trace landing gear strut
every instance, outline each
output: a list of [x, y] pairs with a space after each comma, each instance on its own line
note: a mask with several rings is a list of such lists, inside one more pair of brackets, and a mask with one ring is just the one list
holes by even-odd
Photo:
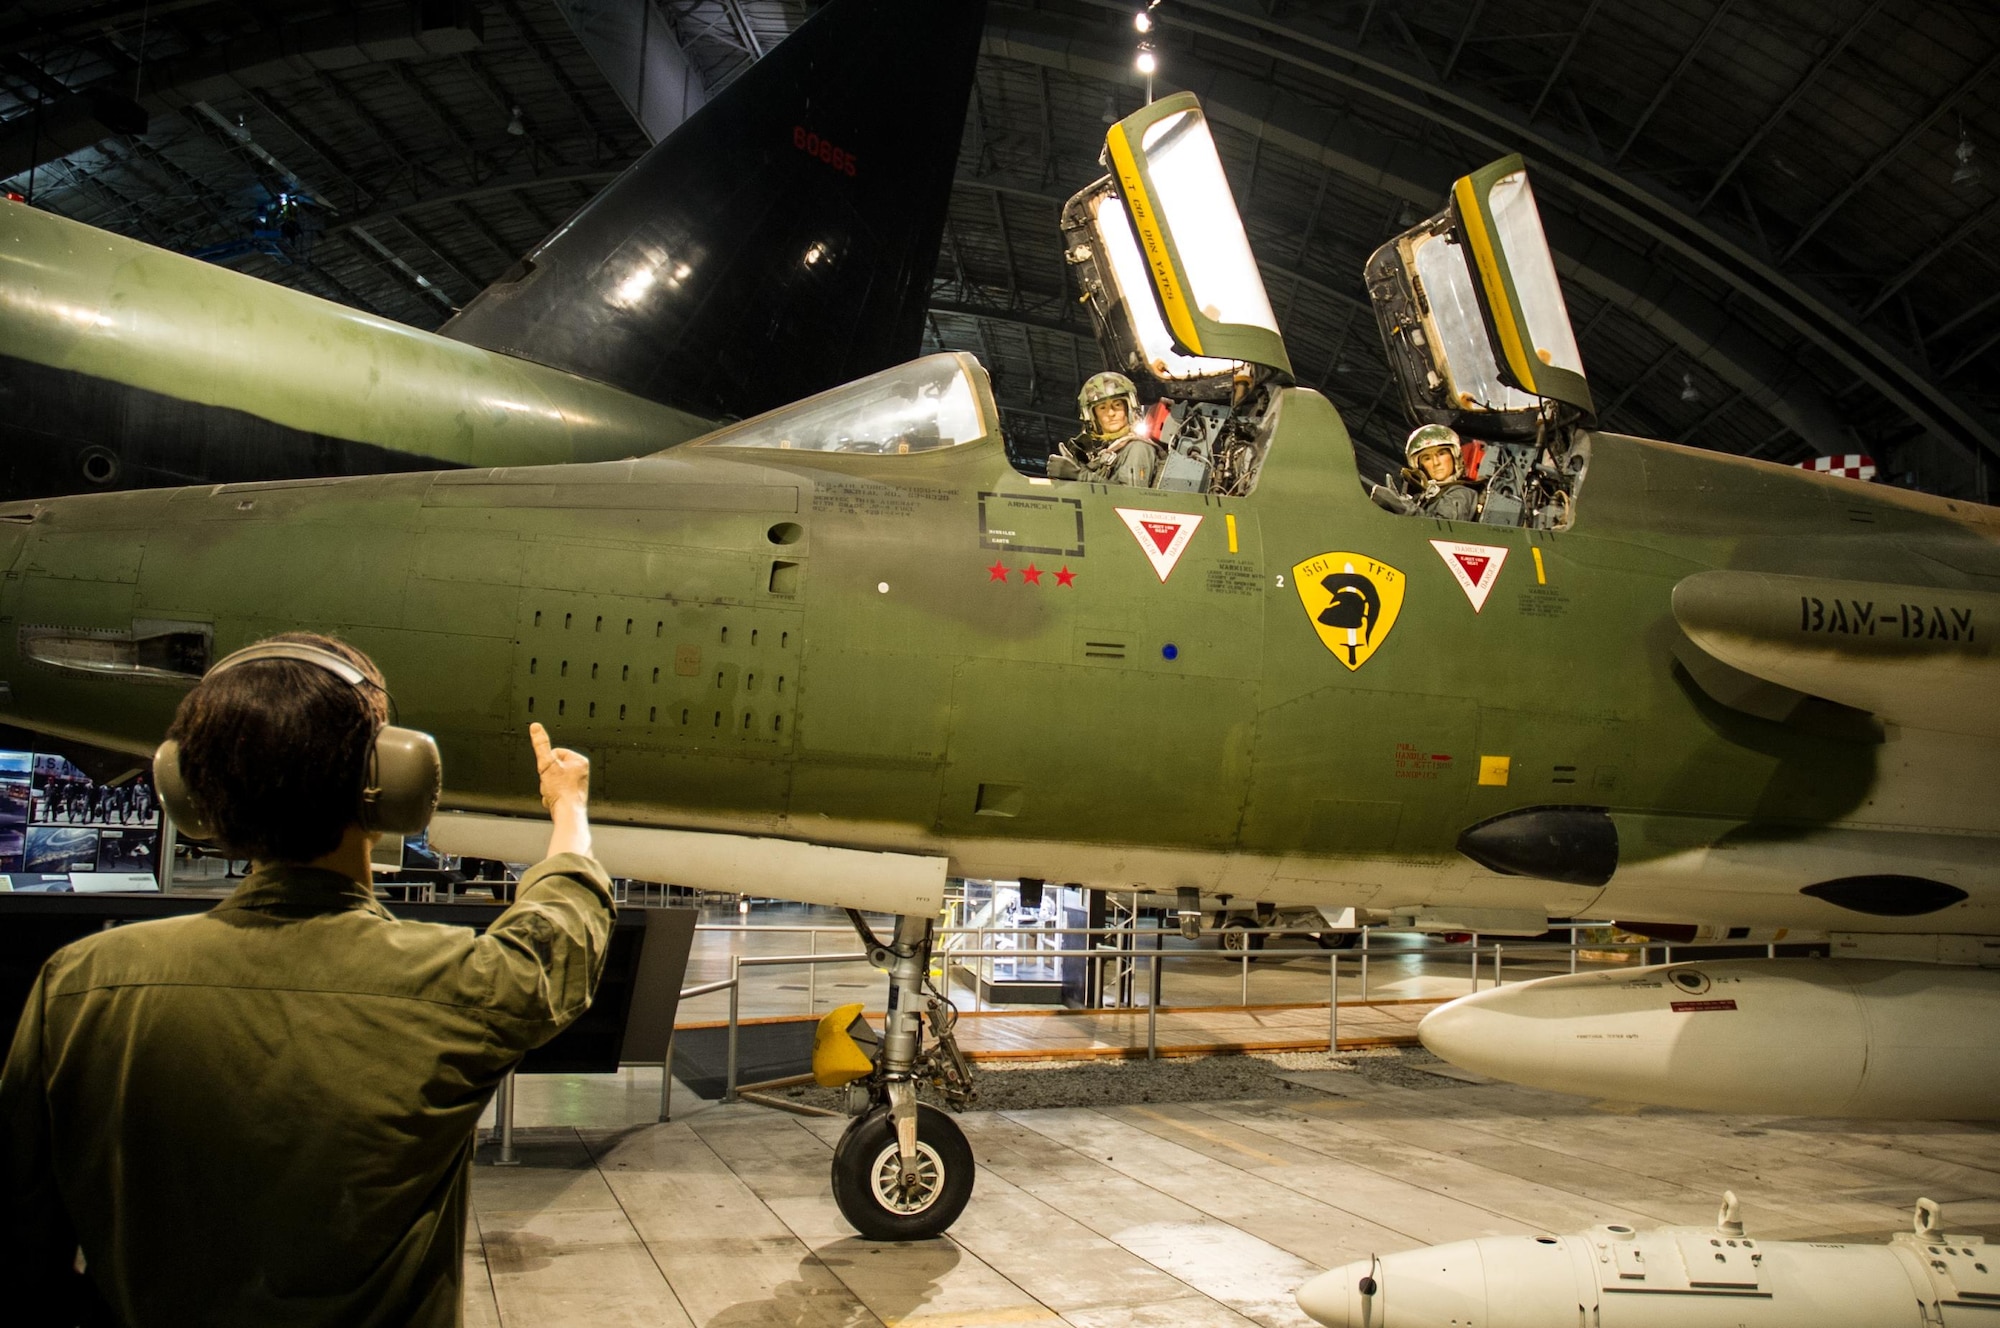
[[[955, 1110], [966, 1106], [975, 1094], [969, 1068], [954, 1040], [956, 1012], [947, 996], [929, 982], [934, 926], [929, 918], [899, 915], [891, 941], [882, 942], [857, 912], [849, 915], [874, 964], [890, 973], [887, 1021], [870, 1075], [849, 1085], [850, 1105], [856, 1116], [836, 1145], [832, 1163], [832, 1189], [839, 1210], [865, 1239], [914, 1240], [940, 1236], [960, 1215], [973, 1190], [974, 1160], [968, 1143], [949, 1114], [917, 1101], [917, 1085], [928, 1084]], [[923, 1045], [926, 1024], [931, 1045]]]

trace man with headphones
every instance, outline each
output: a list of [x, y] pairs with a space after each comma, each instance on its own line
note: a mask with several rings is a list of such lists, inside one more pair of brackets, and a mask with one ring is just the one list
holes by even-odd
[[438, 801], [441, 768], [430, 736], [391, 725], [382, 676], [365, 654], [328, 637], [288, 633], [225, 657], [184, 697], [154, 766], [161, 799], [183, 831], [253, 859], [252, 875], [210, 912], [119, 927], [66, 946], [47, 962], [25, 1007], [0, 1082], [0, 1282], [18, 1324], [458, 1325], [462, 1267], [475, 1122], [498, 1084], [525, 1051], [551, 1038], [587, 1008], [603, 968], [613, 914], [608, 877], [590, 854], [587, 761], [530, 727], [543, 801], [554, 820], [548, 858], [522, 877], [515, 900], [485, 931], [397, 920], [373, 897], [368, 852], [377, 835], [422, 830]]

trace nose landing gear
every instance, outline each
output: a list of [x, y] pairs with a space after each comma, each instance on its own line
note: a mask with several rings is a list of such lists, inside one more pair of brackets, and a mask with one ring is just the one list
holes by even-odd
[[[929, 982], [933, 929], [929, 918], [899, 916], [892, 941], [882, 943], [858, 912], [849, 914], [873, 962], [891, 975], [887, 1019], [872, 1073], [848, 1086], [856, 1115], [836, 1145], [832, 1163], [832, 1189], [839, 1210], [864, 1238], [875, 1240], [918, 1240], [942, 1235], [960, 1215], [972, 1191], [975, 1167], [970, 1147], [954, 1120], [942, 1110], [916, 1101], [917, 1085], [928, 1084], [954, 1109], [964, 1108], [975, 1094], [969, 1069], [952, 1034], [957, 1014], [948, 997]], [[923, 1045], [926, 1024], [931, 1045]]]

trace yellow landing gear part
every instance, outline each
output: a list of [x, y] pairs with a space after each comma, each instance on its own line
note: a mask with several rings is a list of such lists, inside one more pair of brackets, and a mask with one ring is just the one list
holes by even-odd
[[812, 1071], [816, 1083], [823, 1087], [841, 1087], [872, 1072], [875, 1066], [870, 1054], [857, 1039], [857, 1035], [873, 1046], [877, 1039], [862, 1017], [863, 1004], [858, 1002], [838, 1007], [822, 1018], [816, 1030], [812, 1058]]

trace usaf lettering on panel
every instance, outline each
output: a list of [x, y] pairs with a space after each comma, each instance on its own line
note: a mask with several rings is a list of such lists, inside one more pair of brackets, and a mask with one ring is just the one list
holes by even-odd
[[1828, 598], [1801, 595], [1799, 631], [1806, 633], [1869, 636], [1894, 636], [1904, 639], [1914, 639], [1971, 642], [1976, 638], [1973, 609], [1897, 602], [1884, 607], [1871, 600]]

